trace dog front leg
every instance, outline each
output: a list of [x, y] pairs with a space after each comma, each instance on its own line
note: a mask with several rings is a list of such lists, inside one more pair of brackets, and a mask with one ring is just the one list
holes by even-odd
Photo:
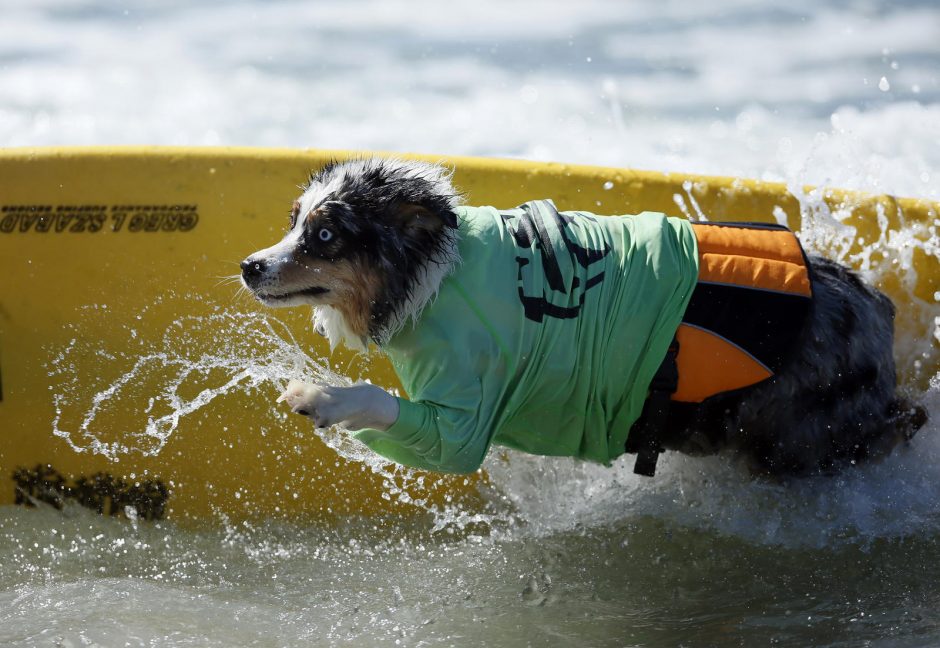
[[358, 384], [351, 387], [339, 387], [306, 383], [296, 380], [291, 380], [283, 394], [278, 398], [278, 402], [286, 401], [293, 412], [306, 416], [312, 419], [318, 428], [336, 425], [352, 430], [372, 428], [384, 431], [397, 421], [399, 410], [398, 400], [380, 388], [369, 384]]

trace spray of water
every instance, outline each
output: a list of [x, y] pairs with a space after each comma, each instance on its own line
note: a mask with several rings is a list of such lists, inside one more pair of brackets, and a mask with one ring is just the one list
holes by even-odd
[[882, 202], [876, 205], [877, 238], [865, 241], [851, 221], [855, 205], [849, 202], [833, 209], [824, 201], [825, 188], [817, 188], [808, 192], [792, 184], [788, 189], [800, 201], [802, 222], [801, 239], [807, 250], [832, 258], [857, 269], [868, 282], [875, 286], [892, 286], [897, 308], [895, 352], [900, 374], [906, 382], [925, 384], [933, 377], [933, 372], [940, 362], [940, 294], [933, 294], [929, 300], [918, 297], [916, 288], [921, 280], [914, 261], [916, 255], [923, 254], [931, 264], [940, 264], [940, 237], [937, 229], [940, 220], [918, 221], [908, 219], [899, 205], [890, 214]]
[[[307, 354], [287, 326], [271, 314], [218, 306], [208, 315], [183, 315], [170, 324], [159, 340], [146, 340], [133, 328], [127, 330], [125, 343], [112, 339], [108, 347], [124, 351], [104, 351], [99, 342], [75, 338], [49, 362], [50, 387], [55, 408], [52, 431], [78, 453], [96, 453], [116, 462], [124, 455], [158, 456], [185, 420], [215, 402], [237, 394], [270, 404], [271, 425], [283, 424], [284, 415], [273, 402], [272, 395], [282, 392], [289, 379], [346, 387], [352, 379], [330, 368], [328, 360]], [[311, 423], [309, 433], [316, 433], [338, 456], [363, 466], [382, 479], [382, 498], [422, 509], [433, 517], [432, 532], [462, 529], [490, 521], [485, 515], [448, 504], [435, 504], [428, 498], [429, 486], [426, 474], [386, 462], [341, 428], [315, 429]], [[198, 312], [196, 297], [189, 297], [176, 306], [176, 312]], [[144, 324], [151, 315], [147, 308], [135, 317]], [[88, 306], [91, 315], [108, 309], [104, 305]], [[250, 433], [267, 433], [264, 427]]]

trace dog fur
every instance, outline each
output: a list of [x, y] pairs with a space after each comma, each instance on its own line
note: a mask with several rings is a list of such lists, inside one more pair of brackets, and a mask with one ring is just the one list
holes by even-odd
[[[417, 319], [450, 272], [459, 271], [455, 207], [460, 203], [447, 170], [440, 166], [389, 159], [366, 159], [330, 164], [312, 176], [292, 210], [290, 230], [280, 243], [250, 255], [242, 264], [243, 283], [267, 306], [313, 305], [316, 326], [333, 347], [342, 342], [353, 349], [365, 350], [371, 341], [380, 347], [411, 319]], [[754, 472], [771, 475], [805, 475], [831, 471], [883, 455], [912, 436], [926, 422], [926, 410], [897, 394], [895, 366], [892, 354], [894, 307], [887, 297], [838, 264], [817, 256], [808, 258], [814, 281], [814, 303], [802, 335], [803, 343], [780, 373], [752, 387], [715, 396], [700, 404], [673, 403], [659, 440], [665, 448], [691, 454], [711, 454], [730, 449], [744, 458]], [[318, 426], [340, 424], [351, 429], [386, 429], [397, 420], [398, 401], [376, 386], [324, 387], [292, 381], [282, 396], [296, 412], [310, 416]]]

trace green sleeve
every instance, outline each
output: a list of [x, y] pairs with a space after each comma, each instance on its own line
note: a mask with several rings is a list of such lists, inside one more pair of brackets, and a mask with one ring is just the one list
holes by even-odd
[[399, 418], [386, 432], [369, 429], [360, 431], [355, 436], [377, 453], [395, 462], [425, 470], [454, 473], [472, 473], [480, 467], [489, 445], [489, 434], [480, 428], [480, 423], [473, 411], [426, 402], [414, 402], [399, 398]]
[[495, 393], [485, 393], [483, 376], [489, 374], [491, 361], [500, 361], [488, 335], [474, 342], [464, 334], [465, 328], [452, 324], [473, 316], [459, 298], [452, 302], [450, 291], [443, 291], [422, 325], [421, 331], [405, 330], [395, 340], [405, 351], [388, 351], [395, 369], [411, 400], [399, 398], [399, 417], [387, 431], [368, 429], [356, 433], [356, 438], [384, 457], [412, 467], [439, 472], [471, 473], [479, 468], [489, 447], [494, 427]]

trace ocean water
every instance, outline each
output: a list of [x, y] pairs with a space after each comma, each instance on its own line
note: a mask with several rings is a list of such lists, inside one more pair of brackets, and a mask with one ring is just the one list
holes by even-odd
[[[0, 1], [0, 145], [171, 144], [351, 148], [511, 157], [750, 177], [940, 199], [940, 6], [931, 1], [647, 2], [247, 2], [97, 2], [73, 0]], [[655, 481], [634, 477], [626, 460], [610, 468], [497, 452], [487, 461], [493, 510], [457, 535], [439, 533], [433, 520], [353, 520], [341, 527], [211, 522], [201, 529], [94, 516], [84, 510], [0, 509], [0, 645], [22, 646], [631, 645], [931, 646], [940, 643], [940, 378], [919, 394], [935, 417], [911, 444], [883, 462], [837, 477], [781, 484], [752, 481], [723, 460], [665, 456]], [[908, 364], [937, 343], [911, 334], [898, 342]], [[301, 359], [315, 370], [320, 358]]]

